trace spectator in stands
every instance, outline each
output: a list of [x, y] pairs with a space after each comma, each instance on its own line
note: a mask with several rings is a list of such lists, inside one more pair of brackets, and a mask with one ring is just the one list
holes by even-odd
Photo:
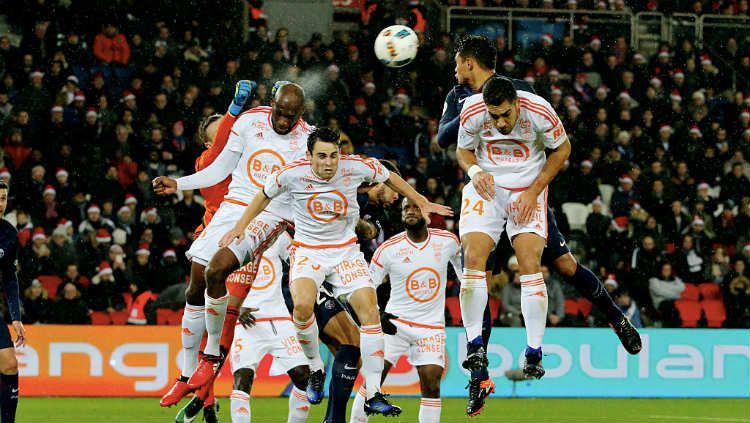
[[521, 284], [519, 272], [509, 269], [509, 278], [511, 282], [504, 286], [502, 293], [502, 304], [500, 320], [504, 326], [518, 327], [522, 325], [521, 300]]
[[65, 226], [59, 224], [52, 233], [51, 240], [49, 244], [50, 252], [50, 259], [52, 260], [54, 267], [54, 274], [63, 274], [67, 268], [68, 265], [77, 263], [77, 253], [74, 245], [68, 237]]
[[121, 310], [125, 308], [125, 302], [122, 295], [126, 290], [125, 281], [116, 281], [111, 265], [106, 261], [102, 261], [98, 267], [96, 275], [92, 277], [90, 286], [88, 288], [89, 307], [95, 311], [106, 311], [110, 313], [116, 310]]
[[683, 235], [681, 248], [676, 251], [671, 259], [675, 266], [676, 274], [683, 278], [688, 282], [693, 283], [699, 283], [703, 282], [706, 270], [706, 261], [704, 257], [701, 253], [695, 246], [693, 237], [690, 235]]
[[53, 306], [52, 311], [49, 317], [51, 323], [62, 324], [91, 324], [90, 311], [87, 305], [82, 298], [82, 294], [74, 283], [68, 282], [62, 285], [62, 294]]
[[548, 302], [547, 322], [549, 326], [558, 326], [562, 324], [562, 321], [565, 316], [564, 309], [564, 301], [565, 299], [562, 288], [562, 282], [556, 274], [552, 274], [547, 266], [542, 266], [542, 271], [547, 288]]
[[633, 189], [633, 179], [628, 175], [623, 175], [619, 180], [620, 186], [618, 190], [613, 193], [611, 200], [611, 209], [613, 217], [618, 218], [616, 217], [628, 216], [634, 203], [639, 200], [639, 196]]
[[603, 214], [603, 202], [598, 197], [591, 203], [592, 211], [587, 217], [586, 224], [586, 229], [588, 236], [589, 253], [593, 256], [596, 261], [600, 263], [604, 263], [607, 252], [608, 236], [608, 232], [611, 225], [611, 216]]
[[724, 295], [727, 313], [726, 327], [745, 328], [750, 327], [750, 279], [747, 275], [746, 262], [740, 259], [734, 261], [734, 269], [726, 276], [724, 284]]
[[28, 281], [40, 275], [45, 275], [54, 274], [55, 266], [50, 257], [50, 250], [47, 244], [47, 237], [42, 227], [36, 227], [34, 231], [31, 244], [27, 248], [22, 251], [21, 260], [21, 268], [23, 277]]
[[132, 301], [128, 307], [128, 324], [140, 325], [153, 324], [155, 323], [155, 310], [153, 306], [155, 296], [149, 291], [143, 283], [132, 281], [131, 280], [129, 288], [132, 297]]
[[679, 315], [675, 307], [674, 303], [680, 296], [685, 288], [683, 281], [678, 277], [674, 275], [672, 265], [668, 262], [664, 262], [661, 267], [661, 271], [659, 275], [654, 276], [649, 279], [649, 288], [653, 305], [658, 312], [663, 327], [679, 327], [680, 323]]
[[631, 272], [628, 287], [634, 298], [641, 304], [649, 304], [649, 278], [658, 273], [662, 266], [664, 259], [658, 249], [652, 236], [645, 236], [641, 241], [639, 247], [635, 248], [631, 256], [630, 269]]
[[724, 175], [721, 182], [721, 200], [731, 200], [736, 204], [740, 204], [743, 196], [747, 196], [750, 195], [750, 181], [744, 173], [744, 162], [736, 162], [732, 164], [730, 173]]
[[47, 292], [38, 279], [34, 279], [29, 287], [24, 290], [23, 311], [23, 324], [46, 323], [50, 309], [50, 303]]
[[89, 283], [89, 279], [79, 273], [78, 266], [77, 264], [69, 264], [66, 269], [64, 274], [62, 276], [62, 283], [58, 287], [57, 293], [57, 297], [61, 297], [63, 292], [64, 286], [69, 283], [74, 284], [79, 291], [83, 291]]
[[621, 289], [616, 291], [615, 291], [613, 295], [616, 303], [626, 317], [630, 320], [634, 327], [639, 328], [644, 327], [641, 317], [640, 309], [637, 302], [630, 297], [629, 292], [625, 289]]
[[666, 242], [677, 243], [683, 232], [690, 225], [690, 218], [683, 210], [681, 200], [676, 200], [672, 202], [671, 211], [669, 218], [662, 222], [662, 232]]

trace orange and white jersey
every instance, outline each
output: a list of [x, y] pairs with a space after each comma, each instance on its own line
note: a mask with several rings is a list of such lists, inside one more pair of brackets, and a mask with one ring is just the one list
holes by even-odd
[[403, 323], [434, 328], [444, 327], [445, 323], [444, 315], [445, 293], [447, 278], [447, 267], [450, 262], [458, 276], [462, 274], [461, 249], [458, 238], [452, 233], [444, 230], [429, 228], [428, 237], [424, 242], [417, 244], [411, 241], [405, 232], [396, 235], [383, 243], [375, 252], [370, 263], [370, 272], [373, 283], [377, 286], [381, 284], [387, 275], [390, 280], [390, 297], [385, 310], [399, 318]]
[[331, 248], [342, 247], [356, 242], [355, 226], [359, 218], [359, 207], [356, 199], [357, 189], [363, 182], [370, 183], [385, 182], [391, 174], [377, 159], [364, 159], [358, 156], [342, 155], [339, 160], [337, 172], [330, 180], [323, 180], [314, 174], [309, 159], [301, 159], [283, 168], [266, 179], [264, 190], [266, 195], [272, 199], [286, 193], [291, 196], [294, 223], [295, 227], [294, 244], [312, 248]]
[[526, 188], [531, 185], [540, 172], [546, 160], [545, 148], [555, 149], [563, 143], [567, 137], [564, 127], [551, 105], [543, 97], [524, 91], [517, 91], [519, 112], [516, 124], [510, 134], [505, 135], [496, 129], [486, 107], [481, 92], [467, 98], [461, 113], [458, 140], [458, 147], [474, 151], [479, 165], [483, 170], [492, 174], [496, 185], [508, 189]]
[[[246, 281], [233, 281], [232, 278], [243, 278], [252, 284], [250, 290], [241, 307], [253, 307], [259, 309], [254, 314], [257, 319], [289, 319], [289, 312], [285, 304], [281, 286], [282, 274], [282, 261], [288, 260], [291, 243], [291, 237], [284, 231], [278, 238], [262, 255], [259, 262], [250, 263], [230, 275], [227, 279], [227, 283], [242, 283]], [[253, 282], [252, 278], [253, 273], [257, 274]]]
[[[272, 108], [261, 106], [252, 109], [240, 115], [231, 130], [226, 148], [242, 155], [232, 173], [232, 180], [229, 186], [226, 199], [248, 204], [261, 189], [262, 190], [267, 177], [273, 172], [296, 160], [305, 156], [307, 137], [312, 130], [301, 118], [291, 131], [285, 135], [280, 135], [274, 131], [271, 122]], [[266, 210], [288, 219], [290, 207], [284, 198], [270, 204]]]

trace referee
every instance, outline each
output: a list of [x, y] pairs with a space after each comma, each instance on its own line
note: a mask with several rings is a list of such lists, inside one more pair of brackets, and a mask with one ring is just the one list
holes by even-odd
[[25, 346], [25, 331], [21, 319], [18, 281], [16, 275], [16, 270], [18, 235], [16, 228], [2, 217], [6, 211], [9, 187], [5, 184], [0, 182], [0, 278], [7, 302], [14, 330], [17, 336], [15, 343], [13, 342], [7, 325], [0, 323], [0, 423], [14, 423], [19, 394], [18, 381], [18, 365], [15, 353], [15, 347]]

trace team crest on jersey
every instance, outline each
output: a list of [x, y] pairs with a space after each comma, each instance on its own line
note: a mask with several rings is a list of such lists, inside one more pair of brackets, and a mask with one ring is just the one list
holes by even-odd
[[284, 158], [276, 151], [269, 149], [262, 149], [253, 153], [249, 158], [247, 162], [247, 172], [250, 180], [257, 188], [263, 188], [267, 176], [276, 171], [286, 164]]
[[440, 277], [437, 271], [428, 267], [422, 267], [415, 270], [406, 278], [406, 291], [410, 298], [415, 301], [421, 303], [428, 302], [435, 298], [440, 291]]
[[523, 142], [509, 139], [502, 139], [493, 141], [487, 143], [486, 148], [487, 158], [495, 165], [503, 163], [517, 163], [526, 161], [529, 157], [530, 153], [529, 149]]
[[492, 130], [490, 129], [494, 126], [493, 125], [490, 119], [485, 119], [483, 123], [483, 130]]
[[346, 216], [348, 209], [348, 201], [344, 195], [338, 191], [333, 191], [313, 194], [307, 201], [307, 208], [310, 215], [315, 220], [325, 223], [329, 223], [337, 219], [342, 216]]
[[267, 125], [265, 122], [261, 121], [256, 121], [251, 123], [251, 126], [258, 129], [266, 129]]
[[531, 127], [531, 121], [527, 119], [522, 118], [521, 120], [520, 118], [519, 124], [522, 129], [527, 129]]

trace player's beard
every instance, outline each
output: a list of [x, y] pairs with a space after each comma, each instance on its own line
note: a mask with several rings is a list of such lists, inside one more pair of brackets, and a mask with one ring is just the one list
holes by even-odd
[[413, 224], [410, 224], [405, 221], [403, 222], [405, 227], [408, 231], [415, 231], [415, 232], [420, 230], [426, 226], [426, 222], [424, 217], [420, 216]]

